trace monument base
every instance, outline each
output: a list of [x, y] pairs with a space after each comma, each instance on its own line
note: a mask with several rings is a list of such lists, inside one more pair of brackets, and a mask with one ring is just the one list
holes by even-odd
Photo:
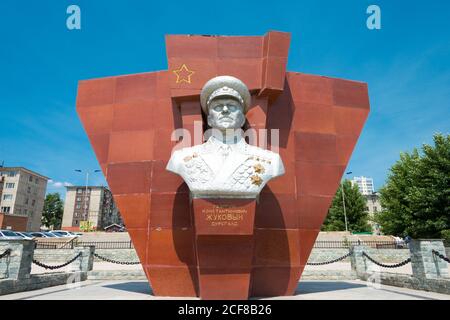
[[201, 299], [248, 299], [250, 291], [250, 278], [251, 274], [254, 242], [254, 220], [256, 204], [256, 200], [252, 199], [193, 199], [193, 208], [196, 233], [196, 247], [198, 263], [199, 291]]

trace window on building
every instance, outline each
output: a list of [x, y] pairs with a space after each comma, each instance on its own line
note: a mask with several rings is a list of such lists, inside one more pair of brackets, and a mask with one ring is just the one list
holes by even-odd
[[27, 193], [31, 193], [31, 188], [29, 185], [27, 188]]
[[35, 178], [35, 184], [39, 184], [39, 180], [41, 179]]
[[34, 206], [35, 204], [35, 200], [33, 198], [31, 205]]
[[81, 197], [77, 197], [76, 200], [78, 202], [82, 201], [81, 200]]
[[80, 188], [78, 188], [77, 191], [78, 194], [81, 194], [82, 193], [82, 189]]
[[30, 174], [29, 178], [29, 182], [32, 182], [33, 180], [33, 178]]
[[16, 209], [15, 212], [16, 213], [20, 215], [21, 213], [21, 209]]
[[15, 177], [17, 173], [16, 171], [10, 171], [6, 173], [8, 177]]
[[378, 210], [378, 209], [375, 205], [373, 208], [373, 212], [377, 212]]
[[369, 207], [366, 206], [366, 211], [369, 211]]
[[5, 188], [7, 189], [11, 189], [15, 187], [15, 183], [6, 183]]
[[1, 207], [0, 209], [2, 213], [9, 213], [10, 211], [10, 207]]
[[75, 225], [78, 225], [78, 220], [75, 220]]
[[22, 210], [24, 211], [23, 214], [26, 215], [28, 214], [28, 210], [26, 209]]
[[27, 204], [29, 203], [29, 198], [26, 198], [24, 203]]
[[13, 196], [12, 194], [4, 194], [3, 196], [3, 200], [12, 200]]
[[76, 209], [81, 209], [81, 205], [79, 204], [77, 204], [76, 207]]

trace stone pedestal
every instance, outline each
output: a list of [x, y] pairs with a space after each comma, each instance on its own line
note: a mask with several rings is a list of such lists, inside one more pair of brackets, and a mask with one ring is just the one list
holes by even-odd
[[34, 240], [0, 240], [0, 253], [4, 253], [6, 249], [11, 249], [10, 255], [0, 259], [0, 279], [13, 279], [17, 280], [26, 279], [30, 278], [31, 267], [32, 263], [35, 244]]
[[448, 263], [433, 254], [432, 249], [444, 255], [445, 255], [445, 248], [442, 240], [438, 239], [419, 239], [417, 240], [413, 240], [409, 243], [409, 247], [411, 254], [411, 260], [413, 276], [419, 278], [425, 278], [432, 279], [444, 277], [448, 277]]
[[95, 246], [90, 246], [86, 247], [75, 247], [74, 250], [74, 255], [78, 255], [81, 251], [81, 256], [69, 265], [70, 267], [70, 271], [85, 271], [83, 272], [91, 271], [93, 268], [94, 257], [93, 255], [95, 250]]
[[199, 291], [201, 299], [248, 299], [250, 288], [250, 278], [252, 266], [254, 239], [254, 221], [256, 201], [252, 199], [193, 199], [193, 208], [196, 237], [195, 241], [198, 264]]
[[363, 255], [363, 252], [367, 252], [368, 251], [366, 246], [360, 245], [356, 245], [352, 247], [353, 254], [350, 256], [351, 264], [352, 271], [356, 272], [356, 275], [361, 278], [365, 276], [367, 271], [367, 267], [366, 260]]

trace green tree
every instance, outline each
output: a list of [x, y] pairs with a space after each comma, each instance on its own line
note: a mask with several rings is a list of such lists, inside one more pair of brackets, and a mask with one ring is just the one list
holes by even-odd
[[46, 196], [44, 203], [44, 206], [42, 216], [42, 224], [47, 227], [51, 227], [54, 229], [59, 229], [61, 226], [64, 205], [59, 193], [51, 193]]
[[357, 185], [352, 185], [349, 180], [345, 180], [339, 187], [332, 201], [332, 203], [327, 216], [322, 227], [322, 231], [345, 231], [345, 225], [344, 208], [342, 196], [342, 185], [344, 189], [345, 210], [347, 218], [348, 230], [354, 232], [367, 232], [372, 230], [368, 222], [369, 220], [365, 197], [360, 192]]
[[408, 235], [413, 238], [446, 238], [450, 241], [450, 135], [435, 134], [433, 138], [435, 146], [424, 144], [420, 153], [416, 148], [410, 153], [401, 153], [400, 158], [391, 168], [386, 184], [380, 191], [380, 199], [383, 209], [381, 213], [377, 215], [376, 220], [380, 225], [384, 233], [400, 236]]

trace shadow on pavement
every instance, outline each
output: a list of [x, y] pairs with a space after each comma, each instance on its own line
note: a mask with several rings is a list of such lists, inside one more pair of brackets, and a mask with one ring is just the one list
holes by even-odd
[[132, 292], [136, 293], [140, 293], [153, 295], [153, 292], [151, 288], [148, 283], [149, 282], [143, 281], [139, 282], [127, 282], [123, 283], [111, 284], [103, 285], [102, 287], [110, 288], [120, 290]]
[[301, 281], [298, 285], [294, 294], [294, 295], [312, 293], [324, 292], [351, 289], [365, 287], [368, 285], [351, 283], [343, 281]]

